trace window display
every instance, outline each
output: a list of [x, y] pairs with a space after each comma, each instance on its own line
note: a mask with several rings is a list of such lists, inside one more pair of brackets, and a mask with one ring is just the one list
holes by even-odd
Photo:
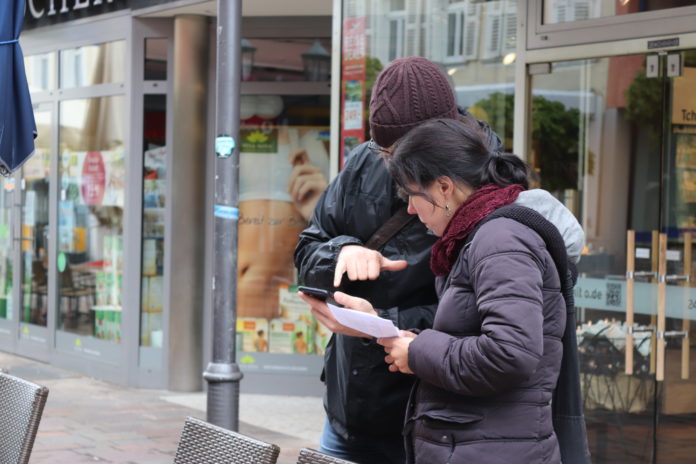
[[49, 209], [50, 147], [52, 133], [52, 112], [49, 105], [40, 105], [34, 111], [39, 135], [35, 143], [35, 152], [22, 167], [22, 178], [21, 189], [22, 195], [21, 246], [22, 258], [20, 262], [22, 279], [22, 300], [21, 321], [42, 326], [47, 326], [48, 300], [48, 233]]
[[61, 150], [59, 167], [60, 179], [58, 214], [58, 241], [57, 266], [59, 274], [59, 302], [58, 326], [63, 330], [118, 343], [121, 339], [121, 318], [123, 283], [123, 216], [125, 189], [125, 164], [123, 116], [124, 96], [65, 101], [60, 103], [60, 132]]
[[141, 313], [140, 346], [161, 348], [163, 340], [164, 280], [165, 207], [167, 203], [166, 190], [167, 174], [166, 120], [166, 95], [144, 95], [144, 114], [143, 193], [142, 244]]
[[245, 96], [242, 100], [242, 113], [243, 123], [240, 130], [240, 199], [238, 270], [238, 347], [239, 351], [291, 354], [307, 354], [322, 353], [329, 338], [325, 328], [319, 327], [311, 314], [310, 307], [299, 298], [293, 262], [293, 253], [299, 234], [305, 227], [319, 196], [328, 185], [329, 169], [329, 125], [295, 125], [292, 114], [299, 106], [291, 107], [289, 97], [271, 96]]
[[0, 319], [12, 319], [12, 313], [13, 266], [13, 256], [12, 223], [12, 197], [15, 187], [14, 179], [10, 178], [4, 178], [0, 180]]

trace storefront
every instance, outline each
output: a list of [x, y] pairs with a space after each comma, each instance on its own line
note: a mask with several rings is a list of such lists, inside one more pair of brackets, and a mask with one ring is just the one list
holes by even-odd
[[[583, 388], [593, 462], [689, 462], [696, 453], [696, 337], [691, 320], [696, 319], [692, 242], [696, 221], [696, 1], [573, 0], [351, 0], [253, 1], [244, 2], [241, 161], [239, 242], [238, 361], [245, 373], [242, 390], [302, 393], [320, 393], [319, 375], [327, 335], [296, 298], [291, 257], [297, 233], [305, 224], [314, 196], [339, 169], [351, 148], [368, 139], [367, 106], [376, 74], [394, 58], [419, 54], [444, 66], [460, 104], [495, 128], [508, 149], [524, 157], [537, 172], [535, 182], [561, 199], [579, 218], [588, 236], [576, 289]], [[210, 355], [210, 275], [212, 224], [212, 146], [214, 122], [215, 1], [115, 0], [111, 2], [35, 0], [28, 2], [27, 27], [22, 39], [39, 132], [36, 153], [15, 177], [3, 180], [0, 196], [0, 348], [123, 384], [187, 390], [201, 388], [201, 373]]]
[[587, 241], [576, 291], [582, 383], [593, 462], [692, 462], [696, 453], [696, 333], [691, 322], [696, 318], [693, 261], [693, 236], [696, 226], [696, 116], [696, 1], [569, 0], [487, 1], [461, 0], [406, 1], [348, 0], [340, 2], [342, 35], [341, 143], [345, 150], [369, 138], [365, 110], [375, 75], [394, 58], [419, 54], [441, 64], [451, 78], [459, 103], [478, 117], [488, 121], [505, 142], [506, 148], [524, 157], [536, 171], [534, 182], [557, 196], [575, 213], [585, 229]]
[[[117, 383], [175, 390], [202, 389], [202, 372], [210, 356], [213, 156], [215, 100], [215, 2], [117, 0], [106, 2], [28, 1], [22, 43], [39, 134], [35, 153], [12, 178], [3, 179], [0, 200], [0, 348]], [[339, 161], [329, 157], [330, 124], [331, 4], [310, 0], [287, 6], [277, 2], [244, 2], [239, 254], [238, 358], [247, 374], [243, 390], [282, 391], [285, 386], [316, 395], [320, 390], [321, 355], [329, 334], [317, 328], [307, 308], [296, 295], [292, 254], [298, 232], [305, 227], [312, 198], [322, 191]]]

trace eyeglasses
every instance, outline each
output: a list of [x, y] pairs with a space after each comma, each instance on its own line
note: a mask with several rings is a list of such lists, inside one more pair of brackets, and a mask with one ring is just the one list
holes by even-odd
[[387, 148], [384, 148], [379, 145], [371, 139], [368, 143], [367, 146], [370, 151], [374, 154], [380, 156], [387, 156], [391, 154], [391, 149]]

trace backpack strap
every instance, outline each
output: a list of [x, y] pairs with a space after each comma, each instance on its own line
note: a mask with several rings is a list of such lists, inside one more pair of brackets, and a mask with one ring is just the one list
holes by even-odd
[[563, 354], [557, 384], [552, 397], [552, 416], [555, 432], [557, 436], [563, 464], [586, 464], [590, 462], [590, 457], [583, 411], [582, 396], [580, 386], [579, 363], [576, 333], [575, 309], [573, 288], [577, 279], [577, 271], [573, 263], [569, 262], [564, 240], [557, 228], [536, 211], [526, 207], [512, 204], [499, 208], [478, 224], [465, 240], [465, 247], [469, 246], [479, 228], [488, 221], [501, 217], [512, 219], [525, 225], [535, 231], [543, 240], [556, 266], [561, 284], [561, 292], [565, 300], [567, 316], [566, 325], [562, 339], [563, 345]]
[[416, 215], [412, 215], [407, 212], [407, 207], [405, 206], [401, 208], [382, 225], [368, 240], [364, 246], [373, 250], [378, 250], [383, 247], [386, 243], [408, 224], [412, 222], [416, 217]]

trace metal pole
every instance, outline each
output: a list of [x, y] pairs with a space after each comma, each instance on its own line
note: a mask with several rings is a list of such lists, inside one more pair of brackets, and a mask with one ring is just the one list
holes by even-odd
[[241, 0], [217, 0], [217, 43], [216, 108], [214, 242], [214, 274], [212, 284], [213, 300], [213, 341], [212, 360], [203, 375], [208, 384], [207, 407], [207, 421], [230, 430], [238, 431], [239, 385], [242, 376], [235, 358], [237, 278], [239, 152], [237, 141], [239, 134], [239, 109], [241, 70]]

